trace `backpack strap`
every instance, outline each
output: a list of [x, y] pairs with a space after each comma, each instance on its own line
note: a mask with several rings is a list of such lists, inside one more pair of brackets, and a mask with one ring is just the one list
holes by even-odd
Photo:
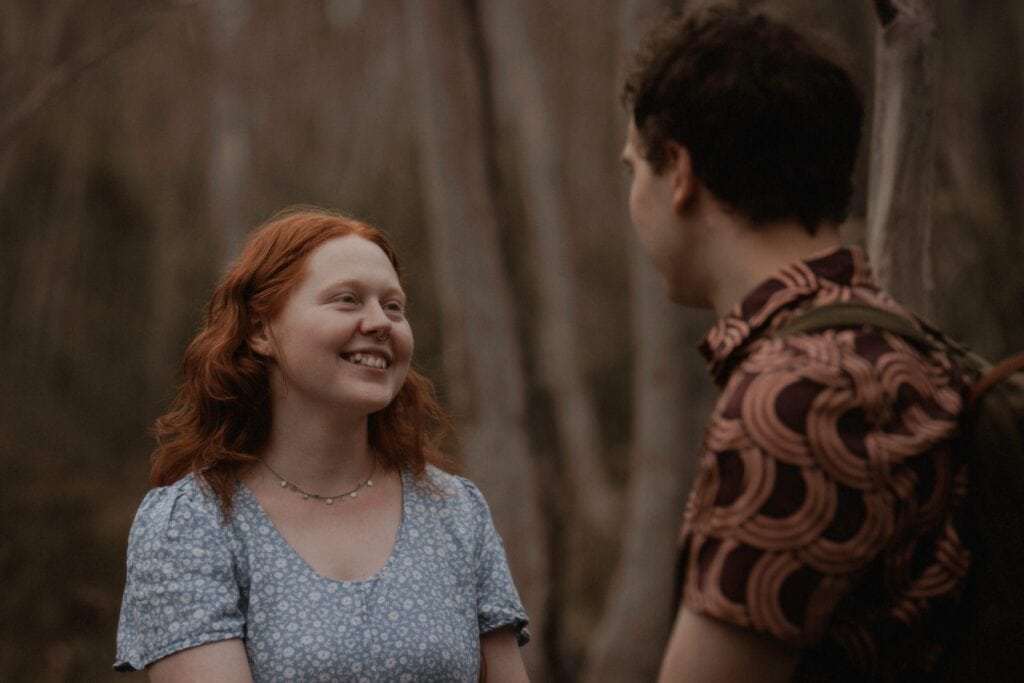
[[1013, 356], [993, 367], [988, 361], [919, 318], [914, 317], [917, 326], [907, 318], [895, 313], [866, 304], [850, 302], [838, 302], [814, 308], [799, 314], [787, 321], [775, 332], [775, 336], [783, 337], [826, 329], [868, 326], [892, 332], [915, 344], [923, 350], [941, 350], [953, 353], [961, 358], [976, 374], [977, 379], [972, 385], [969, 401], [971, 405], [990, 389], [1017, 372], [1024, 370], [1024, 352]]
[[905, 317], [871, 305], [851, 302], [840, 302], [820, 306], [799, 314], [785, 323], [775, 332], [775, 336], [783, 337], [826, 329], [868, 326], [892, 332], [926, 349], [933, 349], [940, 346], [928, 334]]
[[994, 386], [1017, 372], [1024, 371], [1024, 351], [1008, 358], [993, 367], [976, 381], [972, 387], [969, 400], [972, 404]]

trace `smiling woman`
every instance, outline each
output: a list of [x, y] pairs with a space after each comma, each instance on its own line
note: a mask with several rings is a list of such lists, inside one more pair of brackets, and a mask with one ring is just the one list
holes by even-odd
[[427, 379], [410, 369], [413, 345], [396, 254], [381, 232], [361, 222], [314, 208], [284, 212], [256, 231], [212, 297], [202, 329], [186, 352], [181, 387], [172, 409], [158, 421], [151, 490], [140, 507], [129, 538], [128, 573], [118, 633], [117, 670], [150, 669], [152, 680], [476, 680], [485, 669], [489, 680], [526, 680], [517, 648], [528, 640], [527, 620], [509, 574], [505, 555], [481, 494], [469, 480], [445, 472], [438, 441], [448, 423]]
[[328, 411], [331, 424], [347, 419], [365, 423], [366, 416], [386, 408], [401, 389], [408, 374], [413, 348], [413, 335], [404, 313], [404, 295], [393, 263], [377, 244], [355, 234], [327, 240], [308, 256], [303, 278], [291, 291], [280, 311], [271, 317], [255, 319], [249, 345], [253, 352], [271, 361], [270, 379], [275, 417], [290, 422], [315, 417], [319, 411]]

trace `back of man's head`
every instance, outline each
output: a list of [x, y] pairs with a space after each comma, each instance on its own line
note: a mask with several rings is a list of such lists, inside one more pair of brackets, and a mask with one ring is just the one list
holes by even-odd
[[779, 220], [799, 220], [811, 233], [821, 221], [840, 223], [845, 219], [852, 190], [852, 172], [859, 143], [863, 109], [859, 95], [847, 72], [792, 28], [765, 15], [729, 3], [700, 8], [662, 24], [645, 38], [625, 83], [623, 97], [632, 114], [647, 161], [660, 173], [667, 159], [666, 141], [672, 140], [689, 150], [695, 175], [719, 199], [756, 223]]

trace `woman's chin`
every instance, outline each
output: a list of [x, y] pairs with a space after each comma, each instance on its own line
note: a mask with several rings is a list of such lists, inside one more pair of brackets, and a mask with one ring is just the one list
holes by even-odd
[[394, 400], [394, 394], [382, 392], [369, 392], [358, 396], [350, 397], [344, 402], [345, 412], [353, 412], [361, 414], [370, 415], [384, 410]]

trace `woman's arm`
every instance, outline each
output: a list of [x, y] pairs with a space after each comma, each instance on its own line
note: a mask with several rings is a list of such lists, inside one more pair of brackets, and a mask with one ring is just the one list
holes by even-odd
[[208, 643], [174, 653], [153, 663], [148, 669], [150, 682], [155, 683], [188, 683], [206, 681], [217, 681], [221, 683], [252, 683], [253, 680], [242, 641], [236, 638]]
[[481, 660], [481, 680], [490, 683], [520, 683], [528, 681], [526, 671], [519, 650], [515, 634], [512, 626], [500, 628], [485, 634], [480, 638]]

